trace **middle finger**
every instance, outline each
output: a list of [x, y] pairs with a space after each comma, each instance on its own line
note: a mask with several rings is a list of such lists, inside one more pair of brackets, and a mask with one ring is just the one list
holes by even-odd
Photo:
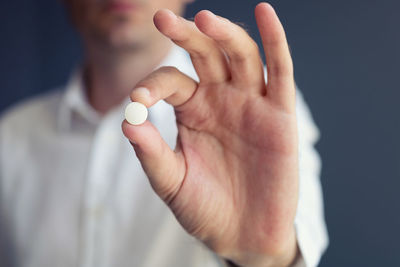
[[223, 52], [218, 46], [215, 41], [205, 35], [198, 30], [194, 23], [176, 15], [170, 11], [165, 9], [157, 12], [154, 17], [154, 21], [155, 25], [160, 32], [169, 38], [174, 42], [189, 52], [194, 66], [199, 77], [201, 83], [210, 83], [223, 82], [229, 79], [230, 75], [225, 56]]
[[217, 42], [228, 55], [231, 74], [233, 83], [239, 87], [239, 89], [261, 93], [265, 93], [265, 85], [263, 65], [258, 47], [256, 43], [243, 28], [235, 24], [224, 18], [216, 16], [210, 11], [205, 10], [198, 13], [195, 18], [195, 23], [199, 30]]

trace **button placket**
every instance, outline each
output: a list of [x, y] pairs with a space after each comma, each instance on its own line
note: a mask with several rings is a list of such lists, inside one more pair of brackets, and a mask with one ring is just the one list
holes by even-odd
[[112, 114], [103, 119], [96, 132], [92, 146], [87, 177], [87, 181], [85, 191], [84, 204], [82, 216], [83, 221], [82, 249], [81, 266], [86, 267], [99, 267], [106, 262], [106, 253], [104, 245], [107, 243], [105, 239], [107, 234], [103, 224], [107, 213], [107, 202], [110, 183], [113, 178], [118, 157], [118, 151], [122, 135], [117, 131], [120, 129], [117, 117]]

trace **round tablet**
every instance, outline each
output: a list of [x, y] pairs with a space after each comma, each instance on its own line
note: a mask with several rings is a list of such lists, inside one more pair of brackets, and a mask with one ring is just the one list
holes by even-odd
[[146, 106], [138, 102], [133, 102], [129, 104], [128, 104], [125, 110], [125, 117], [128, 122], [133, 125], [139, 125], [145, 122], [147, 118], [148, 114], [148, 110], [147, 110]]

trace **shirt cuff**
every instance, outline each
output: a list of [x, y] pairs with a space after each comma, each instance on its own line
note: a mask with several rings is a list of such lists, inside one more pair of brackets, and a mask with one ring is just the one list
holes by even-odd
[[295, 262], [290, 266], [293, 267], [307, 267], [306, 263], [305, 262], [302, 254], [301, 251], [300, 251], [297, 256]]
[[300, 259], [295, 263], [301, 265], [293, 265], [296, 267], [300, 266], [303, 267], [316, 267], [320, 260], [323, 252], [327, 246], [327, 236], [323, 228], [319, 229], [315, 225], [313, 229], [310, 229], [309, 225], [303, 225], [295, 221], [295, 225], [297, 242], [300, 252], [299, 251]]

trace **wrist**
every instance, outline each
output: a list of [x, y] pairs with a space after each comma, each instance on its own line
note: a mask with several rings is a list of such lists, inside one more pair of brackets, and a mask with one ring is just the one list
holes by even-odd
[[246, 252], [236, 254], [236, 256], [229, 257], [225, 257], [227, 267], [260, 267], [277, 266], [281, 267], [291, 266], [296, 260], [300, 254], [300, 251], [296, 239], [295, 231], [293, 231], [293, 234], [286, 240], [285, 244], [280, 244], [280, 249], [273, 252], [260, 253], [256, 253]]

